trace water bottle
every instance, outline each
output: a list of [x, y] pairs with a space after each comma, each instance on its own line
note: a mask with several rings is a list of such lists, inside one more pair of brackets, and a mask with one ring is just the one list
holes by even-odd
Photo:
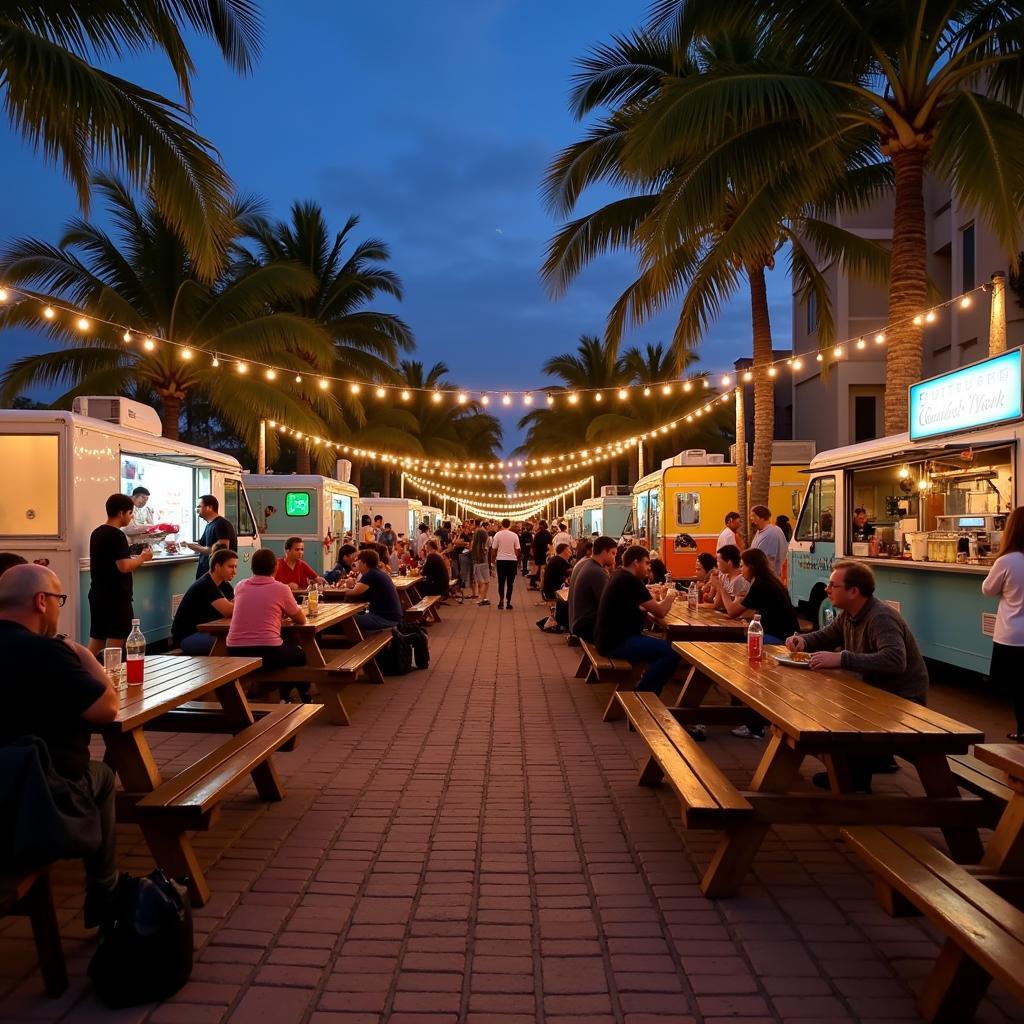
[[699, 602], [699, 591], [697, 581], [692, 580], [687, 591], [687, 601], [688, 609], [692, 611], [697, 610]]
[[763, 654], [764, 630], [760, 620], [761, 616], [758, 613], [749, 623], [747, 629], [747, 651], [748, 659], [752, 661], [761, 661]]
[[307, 590], [307, 607], [309, 616], [315, 616], [318, 610], [319, 596], [319, 592], [315, 581], [310, 579]]
[[673, 577], [671, 571], [667, 570], [665, 578], [665, 584], [668, 591], [674, 589], [674, 584]]
[[146, 641], [140, 626], [140, 619], [132, 618], [132, 629], [126, 641], [126, 681], [129, 686], [140, 685], [144, 682], [144, 664]]

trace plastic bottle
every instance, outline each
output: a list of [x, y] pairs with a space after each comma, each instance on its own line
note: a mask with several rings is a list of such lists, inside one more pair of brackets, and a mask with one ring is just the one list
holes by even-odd
[[667, 590], [671, 590], [674, 589], [674, 583], [672, 574], [670, 570], [666, 570], [665, 583]]
[[307, 611], [310, 616], [315, 616], [318, 610], [319, 594], [316, 584], [314, 580], [310, 580], [307, 590]]
[[692, 580], [687, 591], [687, 601], [688, 609], [692, 611], [697, 610], [699, 603], [699, 592], [697, 582]]
[[140, 619], [134, 618], [132, 622], [132, 629], [126, 641], [126, 681], [129, 686], [140, 685], [144, 682], [144, 663], [146, 644], [145, 638], [140, 626]]
[[747, 629], [747, 651], [748, 659], [752, 661], [761, 661], [763, 654], [764, 630], [760, 620], [760, 616], [758, 613], [749, 623]]

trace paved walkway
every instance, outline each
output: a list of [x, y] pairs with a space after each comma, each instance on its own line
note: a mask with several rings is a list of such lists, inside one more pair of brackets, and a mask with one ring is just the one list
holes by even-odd
[[[215, 898], [196, 914], [198, 952], [193, 979], [171, 1002], [113, 1013], [90, 996], [85, 971], [94, 940], [80, 927], [81, 870], [63, 865], [57, 875], [72, 988], [60, 1001], [45, 1000], [24, 923], [0, 921], [0, 1020], [175, 1024], [379, 1024], [660, 1024], [803, 1021], [819, 1024], [917, 1020], [911, 991], [938, 953], [934, 935], [918, 920], [890, 920], [877, 908], [865, 870], [839, 845], [835, 830], [790, 827], [771, 834], [740, 897], [715, 903], [702, 898], [696, 884], [716, 837], [681, 829], [677, 804], [666, 790], [653, 792], [634, 785], [640, 745], [624, 728], [599, 721], [609, 690], [575, 681], [576, 651], [532, 626], [540, 610], [522, 590], [512, 613], [470, 606], [449, 608], [431, 634], [432, 668], [351, 692], [352, 727], [312, 726], [295, 752], [276, 757], [289, 794], [281, 805], [260, 805], [251, 789], [239, 793], [215, 830], [196, 839]], [[961, 690], [936, 687], [932, 704], [1001, 738], [1009, 724], [1009, 709]], [[708, 748], [738, 782], [749, 774], [761, 747], [725, 734], [712, 736]], [[194, 759], [210, 739], [168, 734], [155, 745], [160, 763]], [[994, 991], [977, 1019], [984, 1022], [1024, 1021], [1024, 1008]], [[138, 873], [152, 868], [137, 830], [121, 831], [122, 867]], [[902, 775], [885, 778], [883, 786], [911, 785]]]

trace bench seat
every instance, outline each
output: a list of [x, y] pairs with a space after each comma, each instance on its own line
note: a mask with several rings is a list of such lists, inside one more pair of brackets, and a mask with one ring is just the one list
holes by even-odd
[[13, 876], [7, 875], [0, 877], [0, 917], [8, 915], [28, 917], [47, 995], [52, 998], [60, 997], [68, 989], [68, 977], [52, 890], [49, 867], [43, 867]]
[[406, 609], [404, 613], [405, 618], [414, 621], [422, 620], [426, 623], [441, 621], [438, 606], [443, 599], [438, 595], [428, 595]]
[[971, 755], [948, 755], [949, 765], [960, 786], [980, 796], [991, 799], [1003, 807], [1008, 803], [1013, 795], [1006, 772]]
[[145, 827], [149, 821], [173, 821], [180, 829], [205, 830], [214, 822], [222, 802], [234, 790], [256, 769], [266, 765], [271, 755], [291, 740], [308, 722], [322, 711], [321, 706], [309, 704], [289, 705], [280, 705], [187, 769], [139, 799], [135, 805], [135, 817]]
[[609, 658], [600, 654], [595, 645], [582, 639], [580, 643], [582, 657], [575, 678], [584, 678], [587, 683], [624, 681], [632, 679], [635, 671], [633, 664], [627, 660]]
[[663, 780], [668, 782], [680, 799], [684, 824], [689, 828], [726, 828], [752, 819], [754, 808], [697, 743], [676, 720], [655, 694], [644, 692], [617, 692], [613, 699], [619, 703], [630, 723], [647, 746], [650, 754], [639, 774], [638, 785], [656, 786]]
[[935, 966], [918, 999], [918, 1008], [925, 1020], [939, 1024], [963, 1024], [971, 1020], [993, 977], [1019, 998], [1024, 1000], [1024, 914], [972, 875], [968, 870], [950, 860], [920, 835], [905, 828], [856, 826], [842, 829], [844, 839], [884, 885], [894, 890], [944, 934], [946, 940]]
[[[386, 629], [373, 632], [351, 647], [343, 649], [326, 660], [326, 665], [317, 672], [328, 674], [355, 677], [359, 672], [371, 663], [378, 653], [388, 646], [392, 637], [392, 630]], [[319, 683], [323, 680], [319, 674], [313, 678]]]

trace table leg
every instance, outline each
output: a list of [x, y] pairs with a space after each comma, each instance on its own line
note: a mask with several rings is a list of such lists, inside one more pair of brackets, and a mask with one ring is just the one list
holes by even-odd
[[116, 773], [125, 791], [129, 793], [145, 793], [154, 791], [163, 781], [159, 770], [142, 729], [138, 728], [125, 733], [104, 735], [106, 750], [105, 760]]
[[[254, 722], [254, 716], [239, 681], [235, 680], [218, 688], [215, 692], [221, 704], [228, 724], [236, 734]], [[284, 796], [284, 791], [271, 759], [269, 758], [251, 771], [251, 777], [261, 798], [268, 801], [281, 801]]]
[[202, 906], [210, 899], [210, 891], [197, 857], [189, 839], [184, 833], [172, 830], [168, 824], [154, 821], [141, 823], [141, 829], [156, 863], [172, 878], [185, 880], [193, 906]]
[[1020, 875], [1024, 873], [1024, 795], [1015, 794], [1005, 809], [989, 842], [981, 862], [983, 866], [1000, 873]]
[[691, 666], [673, 707], [700, 707], [712, 686], [712, 681], [700, 672], [698, 666]]
[[219, 633], [215, 635], [215, 641], [210, 653], [210, 657], [224, 657], [229, 655], [226, 642], [226, 633], [221, 634]]
[[324, 708], [327, 719], [332, 725], [347, 726], [351, 723], [349, 717], [341, 698], [341, 690], [344, 684], [339, 684], [333, 681], [323, 681], [318, 683], [319, 696]]
[[[956, 779], [952, 772], [945, 754], [937, 753], [921, 753], [910, 758], [917, 769], [921, 783], [927, 795], [934, 798], [960, 797], [960, 793]], [[976, 864], [983, 860], [984, 850], [977, 828], [965, 827], [945, 827], [942, 831], [953, 860], [963, 864]]]
[[[766, 822], [735, 827], [724, 835], [701, 882], [701, 889], [706, 897], [715, 898], [734, 895], [745, 877], [770, 826]], [[782, 794], [788, 791], [797, 777], [805, 754], [789, 746], [782, 734], [774, 733], [753, 778], [751, 791]]]

